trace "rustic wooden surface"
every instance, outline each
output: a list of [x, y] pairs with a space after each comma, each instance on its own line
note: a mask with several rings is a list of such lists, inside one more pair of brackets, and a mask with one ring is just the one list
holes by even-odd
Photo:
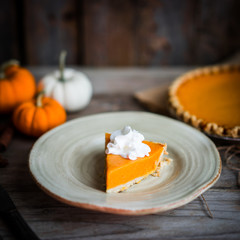
[[[204, 194], [214, 218], [210, 218], [203, 201], [199, 198], [180, 208], [165, 213], [142, 216], [119, 216], [72, 207], [61, 203], [53, 199], [40, 190], [33, 181], [28, 170], [28, 157], [32, 146], [36, 139], [24, 136], [17, 132], [7, 150], [1, 155], [9, 160], [9, 166], [0, 169], [0, 184], [7, 190], [24, 218], [41, 239], [46, 240], [98, 239], [199, 239], [240, 239], [240, 189], [237, 183], [237, 173], [226, 167], [225, 160], [222, 155], [223, 167], [221, 176], [218, 182]], [[110, 111], [137, 110], [145, 110], [133, 97], [133, 92], [156, 86], [170, 82], [177, 76], [190, 68], [183, 68], [139, 69], [136, 68], [124, 69], [86, 69], [82, 69], [90, 78], [94, 87], [94, 96], [89, 106], [83, 111], [68, 115], [68, 120], [86, 115]], [[4, 222], [0, 219], [0, 234], [4, 240], [10, 240], [14, 238]], [[48, 67], [42, 68], [32, 67], [31, 69], [37, 80], [53, 69]]]
[[83, 0], [79, 1], [69, 0], [50, 1], [46, 0], [2, 0], [0, 11], [0, 29], [1, 33], [0, 44], [0, 63], [11, 58], [18, 58], [23, 64], [48, 65], [57, 64], [59, 52], [65, 48], [68, 52], [67, 62], [71, 64], [78, 64], [90, 66], [160, 66], [164, 65], [209, 64], [220, 61], [238, 51], [240, 46], [240, 33], [239, 28], [240, 16], [239, 12], [240, 6], [240, 0], [213, 0], [209, 1], [203, 0], [118, 0]]

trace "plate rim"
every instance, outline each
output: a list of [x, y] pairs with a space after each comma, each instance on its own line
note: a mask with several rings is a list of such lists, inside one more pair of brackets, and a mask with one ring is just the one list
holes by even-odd
[[[120, 215], [142, 215], [165, 212], [185, 205], [195, 199], [212, 186], [216, 183], [219, 178], [221, 174], [222, 168], [222, 162], [220, 154], [212, 140], [203, 133], [185, 123], [172, 118], [167, 117], [159, 114], [142, 111], [118, 111], [114, 112], [106, 112], [88, 115], [74, 119], [70, 120], [67, 122], [49, 131], [41, 136], [32, 146], [31, 150], [29, 154], [28, 167], [30, 174], [36, 185], [48, 195], [53, 198], [63, 203], [71, 206], [78, 207], [86, 209], [91, 210]], [[137, 209], [127, 209], [104, 206], [101, 206], [97, 204], [93, 204], [70, 200], [56, 194], [51, 191], [46, 187], [38, 181], [38, 180], [34, 175], [31, 170], [31, 157], [32, 151], [36, 145], [42, 137], [47, 138], [47, 136], [70, 124], [76, 122], [81, 119], [102, 115], [111, 114], [122, 114], [120, 113], [143, 114], [147, 114], [158, 117], [167, 119], [171, 119], [171, 120], [184, 125], [194, 130], [199, 134], [204, 136], [215, 148], [216, 152], [218, 156], [217, 160], [219, 166], [215, 175], [213, 179], [209, 182], [197, 189], [185, 197], [175, 202], [158, 207], [147, 208]]]

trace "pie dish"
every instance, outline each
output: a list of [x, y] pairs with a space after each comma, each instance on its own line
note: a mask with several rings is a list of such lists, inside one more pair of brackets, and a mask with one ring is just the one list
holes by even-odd
[[[156, 175], [160, 174], [161, 164], [164, 154], [167, 154], [166, 150], [167, 146], [166, 144], [157, 143], [148, 141], [142, 141], [150, 147], [151, 151], [148, 156], [143, 157], [137, 159], [133, 161], [122, 157], [119, 155], [110, 154], [106, 154], [106, 162], [105, 166], [106, 178], [106, 192], [110, 193], [113, 192], [121, 192], [127, 189], [133, 185], [141, 182], [145, 178], [152, 174], [156, 173]], [[107, 133], [105, 135], [105, 149], [109, 142], [111, 134]]]
[[[29, 166], [30, 172], [34, 180], [41, 189], [49, 195], [57, 200], [69, 205], [99, 211], [117, 214], [128, 215], [141, 215], [167, 211], [184, 205], [195, 199], [215, 184], [219, 177], [221, 172], [221, 159], [214, 143], [202, 133], [186, 124], [176, 120], [155, 114], [144, 112], [127, 111], [123, 112], [102, 113], [79, 118], [68, 122], [51, 130], [43, 135], [37, 140], [32, 148], [29, 159]], [[104, 151], [105, 139], [104, 132], [112, 132], [126, 125], [129, 125], [136, 129], [144, 135], [146, 139], [156, 142], [166, 142], [168, 145], [169, 158], [173, 159], [172, 163], [163, 167], [159, 177], [154, 177], [150, 176], [140, 183], [142, 184], [136, 184], [127, 190], [121, 193], [106, 193], [104, 186], [105, 181], [103, 176], [105, 157]]]
[[177, 78], [170, 87], [169, 92], [170, 112], [180, 119], [203, 131], [208, 134], [225, 137], [236, 138], [240, 138], [240, 65], [220, 65], [216, 66], [205, 67], [191, 71]]

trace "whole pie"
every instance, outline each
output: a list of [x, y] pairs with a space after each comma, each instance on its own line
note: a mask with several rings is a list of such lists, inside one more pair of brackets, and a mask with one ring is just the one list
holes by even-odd
[[221, 65], [219, 66], [206, 67], [189, 72], [176, 79], [170, 87], [169, 92], [170, 109], [173, 114], [182, 120], [203, 131], [209, 134], [227, 137], [236, 138], [240, 138], [240, 65]]
[[[166, 149], [168, 144], [164, 144], [147, 141], [143, 141], [143, 143], [147, 144], [151, 149], [149, 156], [141, 157], [134, 161], [124, 158], [119, 155], [110, 154], [106, 154], [106, 167], [105, 171], [106, 177], [106, 192], [110, 193], [111, 192], [119, 192], [123, 191], [127, 189], [134, 184], [141, 182], [145, 178], [151, 174], [158, 177], [161, 166], [163, 159], [164, 154], [167, 154]], [[105, 149], [110, 140], [110, 134], [106, 132], [105, 137]]]

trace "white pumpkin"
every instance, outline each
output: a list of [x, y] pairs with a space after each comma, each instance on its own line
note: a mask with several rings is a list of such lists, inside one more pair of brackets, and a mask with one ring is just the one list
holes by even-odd
[[53, 98], [59, 102], [65, 109], [65, 110], [69, 112], [76, 111], [80, 110], [86, 107], [89, 103], [91, 99], [92, 95], [92, 86], [89, 80], [86, 75], [79, 71], [72, 69], [68, 68], [64, 69], [64, 65], [66, 53], [62, 52], [60, 56], [60, 70], [55, 71], [43, 77], [40, 82], [40, 88], [44, 90], [46, 96]]

